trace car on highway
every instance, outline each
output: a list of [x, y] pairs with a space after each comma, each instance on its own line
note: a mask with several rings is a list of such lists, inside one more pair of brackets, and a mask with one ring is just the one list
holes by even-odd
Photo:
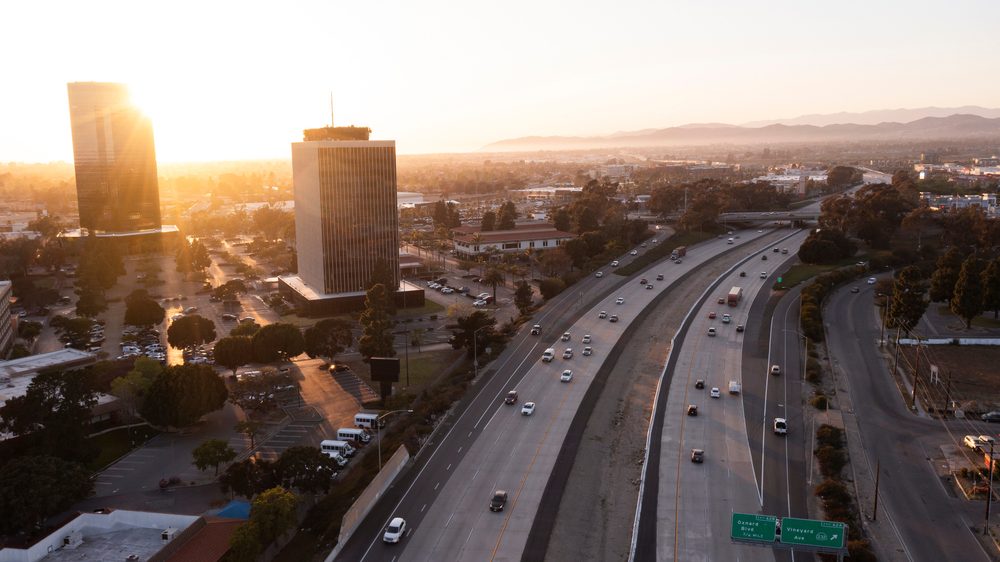
[[640, 285], [644, 285], [648, 283], [648, 280], [644, 278], [641, 278], [640, 281]]
[[726, 297], [723, 296], [718, 298], [717, 301], [718, 304], [725, 304], [726, 302]]
[[697, 416], [698, 412], [698, 410], [697, 405], [692, 404], [688, 404], [686, 412], [688, 416]]
[[593, 352], [592, 347], [589, 346], [585, 346], [582, 353], [585, 356], [591, 356]]
[[715, 311], [712, 311], [708, 313], [708, 318], [713, 319], [714, 319], [718, 316], [717, 315]]
[[507, 393], [504, 399], [505, 404], [510, 405], [515, 404], [518, 400], [518, 394], [516, 390], [512, 390]]
[[615, 304], [621, 305], [625, 302], [623, 297], [618, 297], [615, 302], [617, 303]]
[[698, 389], [704, 389], [705, 385], [705, 381], [702, 379], [698, 379], [695, 384], [695, 388]]
[[760, 278], [762, 279], [766, 279], [767, 277], [767, 273], [766, 271], [762, 271], [761, 273], [760, 271]]
[[683, 263], [682, 262], [682, 259], [678, 258], [674, 263], [679, 264]]
[[716, 328], [714, 327], [709, 327], [707, 333], [708, 337], [715, 337], [717, 334]]
[[609, 319], [610, 322], [615, 323], [619, 321], [619, 319], [618, 315], [611, 315]]
[[693, 448], [695, 449], [691, 449], [691, 455], [690, 453], [691, 462], [696, 463], [703, 463], [705, 454], [705, 450]]
[[572, 348], [566, 348], [563, 353], [562, 358], [567, 360], [572, 358], [573, 354], [573, 352]]
[[1000, 422], [1000, 411], [992, 411], [987, 413], [986, 413], [981, 416], [981, 420], [987, 422]]
[[638, 251], [636, 250], [632, 250], [630, 253], [631, 256], [636, 256], [638, 253]]
[[773, 253], [778, 253], [780, 252], [779, 248], [776, 247], [772, 249]]
[[770, 373], [773, 375], [780, 375], [781, 373], [781, 368], [779, 365], [775, 364], [776, 365], [772, 365], [770, 369]]
[[491, 512], [499, 512], [503, 510], [508, 498], [508, 492], [504, 490], [496, 490], [488, 505]]
[[731, 316], [728, 314], [723, 314], [721, 321], [725, 324], [729, 324], [731, 321]]
[[654, 288], [652, 284], [648, 284], [644, 287], [648, 290], [652, 290]]
[[525, 416], [529, 416], [533, 414], [536, 406], [534, 402], [526, 402], [522, 407], [521, 414]]
[[602, 310], [602, 311], [599, 312], [599, 319], [603, 319], [607, 318], [607, 312]]
[[619, 261], [617, 260], [615, 260], [611, 262], [611, 266], [614, 267], [618, 267], [619, 263]]
[[782, 248], [781, 253], [784, 254], [788, 254], [789, 252], [787, 248]]
[[603, 276], [603, 272], [599, 271], [595, 273], [595, 277], [598, 278], [602, 278]]
[[744, 332], [745, 328], [743, 324], [738, 324], [736, 328], [736, 331], [739, 332]]
[[859, 293], [860, 290], [858, 286], [853, 286], [850, 291], [852, 293]]
[[530, 331], [530, 335], [540, 335], [541, 330], [541, 326], [539, 324], [535, 324]]
[[400, 517], [395, 517], [390, 522], [386, 528], [383, 536], [383, 540], [385, 543], [392, 544], [398, 543], [404, 535], [406, 531], [406, 523], [404, 519]]
[[560, 381], [563, 382], [570, 382], [572, 379], [572, 371], [568, 369], [562, 372], [560, 376]]
[[591, 335], [586, 333], [582, 339], [582, 343], [587, 344], [591, 343], [592, 339]]
[[656, 279], [656, 280], [661, 281], [664, 279], [664, 275], [662, 274], [657, 274]]
[[721, 392], [719, 388], [717, 387], [712, 387], [710, 390], [710, 397], [713, 398], [720, 398], [721, 396]]
[[773, 421], [773, 433], [779, 435], [783, 435], [787, 434], [787, 423], [785, 418], [779, 418], [775, 417]]
[[561, 337], [561, 341], [569, 341], [571, 338], [571, 334], [568, 332], [564, 332]]
[[872, 285], [874, 285], [876, 282], [876, 278], [872, 277], [869, 277], [867, 280], [867, 284]]
[[762, 255], [761, 258], [762, 261], [767, 261], [767, 255]]

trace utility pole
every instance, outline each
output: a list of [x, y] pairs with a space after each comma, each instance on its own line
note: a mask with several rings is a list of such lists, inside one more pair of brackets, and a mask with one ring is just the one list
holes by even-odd
[[885, 344], [884, 338], [885, 334], [885, 329], [888, 310], [889, 305], [888, 303], [888, 299], [886, 299], [886, 302], [883, 308], [882, 322], [881, 324], [879, 345], [882, 346]]
[[872, 520], [877, 522], [878, 498], [879, 489], [880, 473], [880, 459], [877, 459], [874, 499], [873, 513]]
[[915, 409], [916, 396], [918, 383], [919, 383], [919, 369], [920, 347], [919, 338], [918, 341], [914, 361], [914, 366], [913, 385], [911, 397], [911, 409]]
[[992, 483], [994, 460], [993, 456], [994, 448], [994, 443], [991, 439], [990, 443], [989, 470], [989, 475], [988, 494], [986, 500], [986, 508], [984, 528], [983, 534], [989, 536], [989, 523], [990, 509], [992, 498]]

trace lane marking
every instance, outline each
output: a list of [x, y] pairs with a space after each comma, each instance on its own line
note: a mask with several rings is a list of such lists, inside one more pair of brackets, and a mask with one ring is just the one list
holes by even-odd
[[446, 468], [445, 470], [448, 471], [450, 471], [450, 468], [453, 466], [451, 465], [453, 464], [449, 463]]
[[421, 508], [420, 509], [421, 514], [426, 509], [427, 505], [428, 504], [423, 504]]
[[460, 446], [457, 451], [458, 454], [459, 452], [459, 455], [462, 451], [463, 447]]
[[436, 491], [440, 485], [440, 482], [436, 483], [433, 489]]

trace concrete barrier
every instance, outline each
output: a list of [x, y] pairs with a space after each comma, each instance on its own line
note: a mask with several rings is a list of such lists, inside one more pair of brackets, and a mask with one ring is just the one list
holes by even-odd
[[325, 558], [325, 562], [332, 562], [336, 557], [356, 529], [374, 506], [385, 491], [392, 483], [405, 466], [410, 457], [406, 447], [401, 445], [384, 465], [382, 469], [365, 489], [344, 515], [341, 526], [337, 544], [330, 554]]

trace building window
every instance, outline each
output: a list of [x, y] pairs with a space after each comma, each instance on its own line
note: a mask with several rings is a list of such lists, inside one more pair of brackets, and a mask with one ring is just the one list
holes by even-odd
[[503, 245], [503, 249], [506, 250], [513, 249], [517, 249], [521, 246], [519, 242], [512, 242], [510, 243], [504, 243]]
[[546, 240], [542, 242], [543, 247], [548, 247], [548, 241]]
[[535, 242], [534, 241], [530, 241], [529, 243], [529, 247], [532, 248], [536, 247], [535, 246]]
[[474, 248], [475, 253], [480, 251], [480, 247], [481, 246], [477, 245]]

